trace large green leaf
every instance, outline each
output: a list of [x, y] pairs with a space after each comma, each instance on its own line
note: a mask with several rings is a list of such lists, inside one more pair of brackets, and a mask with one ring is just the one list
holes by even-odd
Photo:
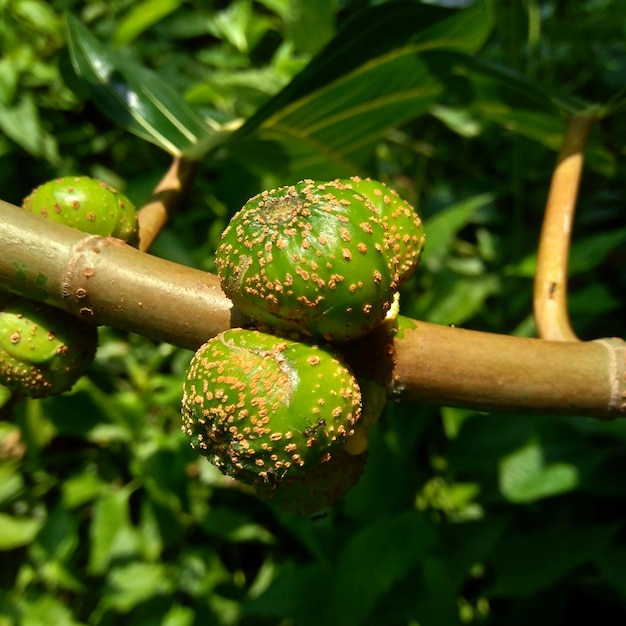
[[338, 561], [334, 600], [338, 624], [354, 626], [363, 622], [377, 601], [396, 583], [403, 579], [409, 569], [418, 563], [427, 549], [434, 544], [435, 539], [432, 528], [418, 512], [408, 511], [391, 518], [386, 518], [368, 527], [352, 538], [341, 553]]
[[79, 86], [107, 117], [118, 125], [151, 142], [173, 155], [184, 154], [192, 158], [201, 156], [225, 137], [218, 123], [204, 119], [195, 111], [172, 89], [154, 73], [124, 57], [119, 53], [105, 48], [83, 24], [69, 14], [67, 20], [68, 45], [72, 67], [79, 82]]
[[525, 446], [501, 459], [499, 466], [499, 477], [500, 489], [505, 498], [512, 502], [519, 503], [532, 502], [541, 498], [549, 497], [574, 490], [578, 486], [579, 480], [579, 472], [577, 467], [571, 463], [563, 462], [548, 463], [545, 459], [541, 445], [535, 441], [529, 441]]
[[315, 172], [326, 162], [334, 163], [338, 173], [354, 172], [365, 165], [375, 144], [385, 132], [426, 112], [441, 93], [442, 85], [429, 71], [427, 63], [421, 56], [433, 51], [448, 50], [463, 54], [472, 53], [481, 46], [491, 29], [491, 4], [484, 0], [469, 9], [454, 11], [417, 3], [395, 2], [368, 9], [352, 20], [283, 91], [271, 100], [236, 133], [232, 142], [234, 151], [245, 149], [247, 154], [255, 141], [280, 143], [294, 175]]

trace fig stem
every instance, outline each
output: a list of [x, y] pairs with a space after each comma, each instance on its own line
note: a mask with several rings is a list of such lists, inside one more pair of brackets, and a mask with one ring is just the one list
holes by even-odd
[[139, 233], [139, 251], [148, 252], [172, 212], [182, 204], [192, 184], [198, 163], [180, 156], [175, 156], [170, 167], [155, 188], [150, 198], [138, 211]]
[[[193, 350], [224, 329], [247, 324], [221, 290], [216, 276], [143, 253], [113, 238], [95, 237], [45, 219], [0, 200], [0, 288], [48, 303], [85, 318]], [[477, 332], [401, 318], [388, 360], [384, 352], [374, 353], [369, 335], [360, 341], [365, 359], [374, 367], [379, 363], [392, 370], [383, 376], [396, 400], [491, 410], [610, 418], [626, 414], [626, 345], [622, 340], [578, 341], [549, 341]]]
[[570, 323], [567, 304], [567, 283], [568, 261], [573, 221], [584, 161], [584, 152], [595, 118], [587, 115], [572, 116], [568, 121], [549, 190], [543, 224], [539, 242], [533, 297], [534, 315], [538, 336], [543, 339], [557, 341], [579, 341]]

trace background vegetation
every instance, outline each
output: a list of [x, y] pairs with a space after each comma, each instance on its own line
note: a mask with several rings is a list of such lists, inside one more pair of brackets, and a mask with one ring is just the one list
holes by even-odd
[[[129, 132], [137, 124], [96, 97], [148, 68], [189, 104], [171, 103], [195, 138], [176, 137], [170, 152], [206, 153], [185, 210], [175, 217], [153, 247], [154, 254], [211, 271], [219, 233], [244, 200], [262, 189], [308, 177], [320, 179], [359, 174], [384, 180], [417, 206], [425, 220], [428, 240], [423, 266], [402, 295], [402, 313], [419, 319], [502, 333], [533, 335], [531, 297], [535, 252], [548, 184], [567, 115], [597, 105], [605, 116], [593, 133], [579, 206], [571, 265], [571, 313], [576, 330], [584, 339], [624, 334], [624, 243], [626, 239], [623, 90], [626, 79], [626, 3], [621, 0], [522, 0], [430, 3], [363, 0], [89, 0], [0, 0], [0, 196], [18, 205], [35, 185], [58, 175], [81, 173], [105, 179], [141, 204], [170, 163], [165, 144]], [[508, 624], [573, 625], [626, 618], [626, 547], [623, 514], [626, 429], [621, 422], [601, 423], [588, 419], [477, 413], [459, 409], [389, 404], [371, 439], [369, 464], [359, 484], [323, 518], [310, 520], [277, 511], [231, 483], [190, 449], [179, 428], [181, 383], [191, 352], [102, 327], [100, 349], [90, 375], [64, 397], [40, 401], [17, 400], [0, 388], [0, 626], [60, 626], [125, 624], [283, 626]], [[90, 81], [89, 54], [118, 64], [105, 83]]]

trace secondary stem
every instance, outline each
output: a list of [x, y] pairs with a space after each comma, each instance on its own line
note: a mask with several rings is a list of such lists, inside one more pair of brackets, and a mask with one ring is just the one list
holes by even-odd
[[572, 225], [583, 166], [584, 152], [590, 131], [595, 120], [592, 116], [570, 117], [565, 133], [550, 187], [539, 245], [533, 299], [535, 321], [539, 338], [557, 341], [577, 341], [578, 339], [571, 326], [567, 306], [567, 274]]
[[[193, 350], [209, 338], [230, 327], [248, 323], [224, 295], [215, 276], [140, 252], [115, 239], [92, 236], [47, 220], [0, 201], [0, 288], [60, 307], [84, 319], [130, 331]], [[393, 397], [402, 400], [461, 406], [483, 410], [508, 410], [549, 414], [584, 415], [606, 418], [626, 414], [626, 350], [622, 341], [558, 342], [504, 336], [433, 325], [403, 318], [399, 334], [381, 347], [373, 345], [370, 337], [361, 341], [362, 360], [385, 363], [387, 350], [391, 351], [392, 365], [386, 379]]]
[[171, 212], [177, 207], [181, 205], [188, 191], [197, 167], [197, 162], [188, 160], [182, 157], [174, 157], [171, 165], [161, 181], [157, 184], [149, 201], [138, 211], [139, 229], [139, 249], [145, 252], [149, 250], [161, 230], [167, 221]]

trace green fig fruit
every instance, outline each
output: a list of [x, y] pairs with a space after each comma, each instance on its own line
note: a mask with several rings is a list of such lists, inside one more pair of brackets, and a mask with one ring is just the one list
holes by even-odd
[[286, 339], [254, 330], [230, 329], [211, 339], [198, 350], [192, 359], [183, 388], [182, 428], [189, 438], [193, 447], [206, 457], [224, 473], [249, 485], [275, 487], [317, 466], [330, 462], [353, 433], [361, 413], [361, 396], [358, 384], [351, 371], [333, 350]]
[[392, 252], [398, 271], [398, 287], [402, 286], [414, 273], [418, 266], [425, 242], [425, 237], [421, 219], [413, 207], [399, 196], [396, 191], [388, 187], [384, 183], [367, 178], [352, 177], [344, 180], [332, 181], [344, 187], [351, 187], [356, 194], [374, 206], [379, 216], [386, 225], [392, 241]]
[[256, 486], [256, 492], [258, 497], [279, 507], [284, 510], [306, 516], [311, 515], [326, 507], [333, 505], [349, 491], [358, 481], [365, 467], [368, 454], [364, 452], [358, 455], [352, 455], [343, 450], [338, 450], [332, 457], [329, 462], [316, 465], [300, 475], [286, 478], [279, 483], [267, 482]]
[[23, 202], [24, 209], [52, 220], [91, 234], [116, 237], [134, 246], [137, 242], [138, 234], [137, 213], [134, 205], [126, 196], [107, 184], [92, 178], [82, 176], [61, 178], [47, 182], [35, 189]]
[[85, 374], [94, 357], [98, 340], [96, 327], [80, 320], [60, 310], [17, 296], [0, 293], [0, 383], [21, 395], [38, 398], [59, 394], [69, 390], [79, 378]]
[[329, 341], [346, 341], [365, 335], [381, 323], [393, 302], [397, 281], [391, 242], [385, 225], [372, 205], [359, 199], [348, 187], [305, 180], [294, 185], [264, 192], [254, 197], [234, 216], [224, 232], [216, 256], [216, 265], [223, 290], [239, 310], [260, 324], [301, 336], [321, 337]]

